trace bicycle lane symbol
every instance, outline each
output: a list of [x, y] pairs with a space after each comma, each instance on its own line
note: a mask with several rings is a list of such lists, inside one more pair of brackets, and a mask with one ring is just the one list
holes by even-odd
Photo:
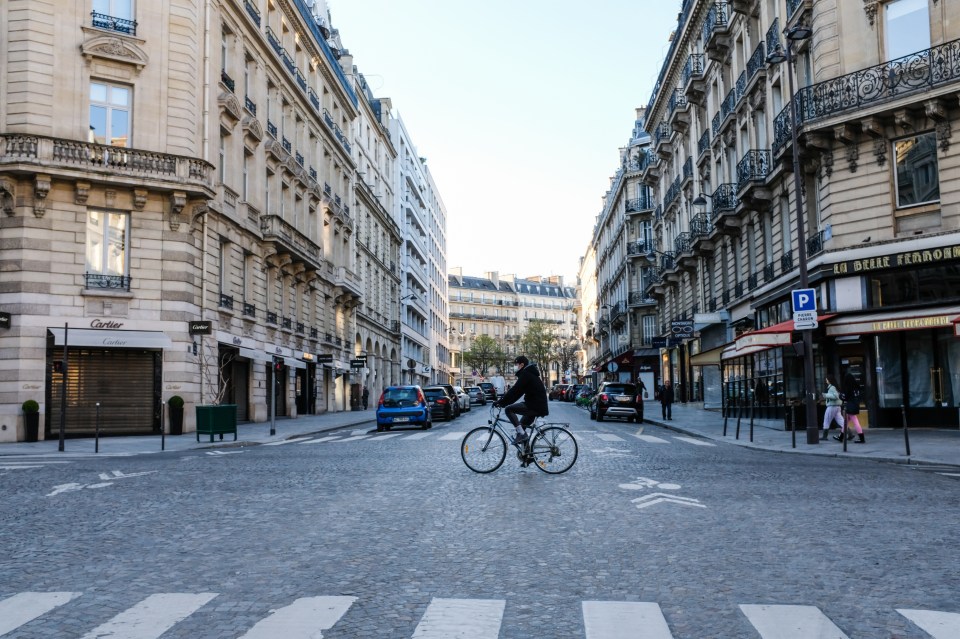
[[[631, 500], [639, 510], [660, 503], [672, 503], [687, 506], [706, 508], [698, 499], [662, 492], [654, 492]], [[638, 476], [633, 482], [621, 484], [617, 487], [624, 490], [637, 490], [652, 489], [676, 491], [683, 487], [678, 484], [658, 481]]]

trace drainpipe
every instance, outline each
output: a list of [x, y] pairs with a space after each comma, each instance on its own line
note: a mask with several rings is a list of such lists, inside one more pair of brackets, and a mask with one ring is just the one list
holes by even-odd
[[[201, 151], [203, 160], [209, 162], [209, 113], [210, 73], [209, 69], [210, 59], [210, 0], [206, 0], [204, 4], [204, 48], [202, 102], [202, 142]], [[200, 311], [201, 319], [205, 319], [207, 292], [206, 261], [208, 253], [208, 231], [207, 226], [208, 212], [203, 214], [202, 231], [201, 280], [201, 290]], [[200, 373], [200, 401], [205, 402], [206, 385], [203, 370], [205, 360], [204, 339], [201, 334], [200, 341], [199, 369]]]

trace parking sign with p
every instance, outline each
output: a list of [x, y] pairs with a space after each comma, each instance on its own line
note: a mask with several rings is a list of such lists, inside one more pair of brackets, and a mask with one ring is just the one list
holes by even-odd
[[794, 313], [808, 311], [816, 311], [817, 307], [815, 289], [799, 289], [792, 291], [792, 304]]

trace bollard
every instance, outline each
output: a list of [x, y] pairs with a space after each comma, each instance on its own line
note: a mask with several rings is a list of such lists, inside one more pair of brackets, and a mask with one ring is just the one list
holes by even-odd
[[909, 440], [907, 418], [906, 419], [905, 405], [901, 404], [902, 420], [904, 435], [906, 454], [909, 457], [911, 453]]
[[755, 399], [752, 399], [750, 407], [750, 432], [749, 441], [752, 443], [754, 440], [754, 425], [755, 403]]
[[841, 416], [844, 424], [841, 430], [841, 435], [843, 447], [843, 452], [847, 453], [847, 443], [848, 439], [847, 424], [847, 418], [845, 408], [841, 412]]
[[727, 425], [729, 417], [729, 409], [725, 412], [724, 419], [723, 432], [723, 436], [726, 437], [727, 435]]
[[161, 428], [161, 451], [165, 451], [165, 434], [164, 421], [165, 407], [163, 403], [161, 403], [161, 412], [160, 416]]
[[99, 453], [99, 436], [100, 414], [100, 403], [96, 401], [96, 411], [95, 434], [95, 453]]
[[738, 406], [738, 415], [736, 429], [736, 434], [735, 439], [739, 440], [739, 438], [742, 416], [742, 406]]
[[792, 403], [789, 407], [789, 413], [791, 417], [792, 435], [792, 448], [796, 449], [796, 434], [798, 423], [796, 412], [796, 403]]

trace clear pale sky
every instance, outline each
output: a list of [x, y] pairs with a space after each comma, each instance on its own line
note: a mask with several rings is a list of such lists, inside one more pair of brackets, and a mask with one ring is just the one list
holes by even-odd
[[635, 119], [635, 108], [647, 104], [676, 22], [681, 0], [597, 0], [588, 3], [565, 0], [491, 0], [481, 3], [458, 0], [328, 0], [332, 23], [377, 97], [388, 97], [404, 121], [420, 156], [426, 158], [448, 212], [447, 268], [462, 266], [465, 274], [480, 275], [491, 270], [522, 276], [560, 274], [568, 285], [575, 285], [579, 259], [584, 253], [611, 177], [619, 165], [618, 149], [628, 143]]

